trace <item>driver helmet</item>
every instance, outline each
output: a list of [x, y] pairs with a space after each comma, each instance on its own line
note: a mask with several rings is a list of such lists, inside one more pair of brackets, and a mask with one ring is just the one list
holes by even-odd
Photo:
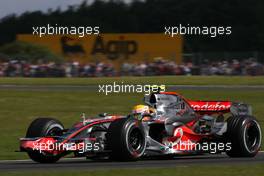
[[147, 115], [151, 114], [150, 113], [150, 108], [148, 106], [144, 105], [137, 105], [133, 107], [132, 113], [135, 114], [141, 114], [142, 116]]
[[155, 109], [150, 107], [146, 105], [137, 105], [133, 107], [132, 114], [140, 114], [142, 116], [153, 116], [153, 113], [154, 115], [156, 111]]

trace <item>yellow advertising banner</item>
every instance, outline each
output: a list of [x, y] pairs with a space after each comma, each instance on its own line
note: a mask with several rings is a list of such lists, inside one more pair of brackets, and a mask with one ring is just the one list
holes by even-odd
[[114, 63], [118, 67], [122, 63], [126, 62], [131, 63], [148, 62], [152, 61], [155, 57], [161, 57], [168, 60], [172, 60], [178, 63], [180, 63], [182, 59], [182, 36], [178, 35], [179, 36], [170, 37], [166, 35], [162, 34], [107, 34], [93, 35], [82, 37], [68, 35], [64, 36], [60, 35], [48, 35], [41, 37], [34, 35], [26, 34], [17, 35], [17, 40], [45, 46], [52, 50], [55, 53], [63, 56], [70, 61], [78, 61], [82, 63], [102, 61], [105, 62], [110, 62]]

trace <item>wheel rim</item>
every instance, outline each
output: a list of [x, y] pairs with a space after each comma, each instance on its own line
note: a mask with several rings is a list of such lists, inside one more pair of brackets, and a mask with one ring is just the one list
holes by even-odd
[[138, 128], [133, 128], [130, 132], [128, 138], [128, 144], [130, 148], [134, 151], [136, 151], [140, 150], [143, 146], [143, 136], [141, 132]]
[[249, 152], [253, 152], [257, 151], [260, 146], [261, 137], [261, 133], [259, 125], [254, 121], [252, 121], [252, 122], [246, 125], [245, 130], [245, 143], [247, 148]]
[[59, 131], [60, 131], [62, 130], [58, 127], [56, 127], [51, 129], [47, 132], [47, 136], [56, 136], [57, 135]]
[[52, 125], [47, 129], [45, 137], [46, 136], [55, 136], [60, 135], [61, 130], [63, 130], [63, 126], [62, 126], [59, 124], [54, 124]]

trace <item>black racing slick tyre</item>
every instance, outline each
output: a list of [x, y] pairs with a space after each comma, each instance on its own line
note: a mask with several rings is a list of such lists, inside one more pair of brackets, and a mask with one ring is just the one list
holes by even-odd
[[111, 151], [111, 153], [110, 158], [114, 160], [127, 161], [132, 161], [138, 159], [144, 154], [146, 147], [146, 137], [145, 133], [144, 128], [141, 122], [135, 119], [131, 118], [126, 118], [122, 119], [119, 119], [111, 123], [108, 130], [107, 135], [107, 144], [108, 144]]
[[[51, 136], [55, 136], [59, 134], [64, 128], [64, 127], [62, 124], [62, 123], [55, 119], [51, 118], [37, 118], [31, 123], [28, 129], [26, 134], [26, 138], [40, 137]], [[56, 156], [48, 154], [42, 153], [40, 151], [34, 150], [33, 151], [29, 151], [27, 152], [29, 156], [33, 161], [41, 163], [53, 163], [59, 160], [61, 156], [57, 155]]]
[[226, 151], [226, 154], [231, 157], [253, 157], [257, 154], [260, 149], [261, 144], [262, 134], [260, 126], [256, 119], [252, 116], [231, 116], [227, 121], [227, 129], [226, 136], [227, 142], [231, 142], [231, 150]]

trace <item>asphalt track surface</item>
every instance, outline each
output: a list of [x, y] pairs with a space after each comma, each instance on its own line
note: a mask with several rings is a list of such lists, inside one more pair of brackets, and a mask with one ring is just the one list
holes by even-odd
[[172, 159], [148, 159], [130, 162], [112, 162], [107, 160], [95, 161], [87, 160], [84, 158], [69, 159], [71, 158], [62, 159], [56, 163], [52, 164], [42, 164], [36, 163], [30, 160], [18, 160], [0, 161], [0, 176], [1, 172], [16, 171], [36, 171], [43, 170], [43, 171], [47, 170], [51, 171], [52, 170], [56, 171], [71, 170], [91, 170], [114, 169], [139, 168], [165, 168], [186, 167], [190, 167], [196, 165], [210, 166], [211, 165], [223, 165], [242, 164], [246, 165], [251, 164], [257, 164], [264, 163], [264, 153], [260, 152], [256, 157], [252, 158], [230, 158], [224, 154], [211, 155], [189, 156], [177, 156]]

